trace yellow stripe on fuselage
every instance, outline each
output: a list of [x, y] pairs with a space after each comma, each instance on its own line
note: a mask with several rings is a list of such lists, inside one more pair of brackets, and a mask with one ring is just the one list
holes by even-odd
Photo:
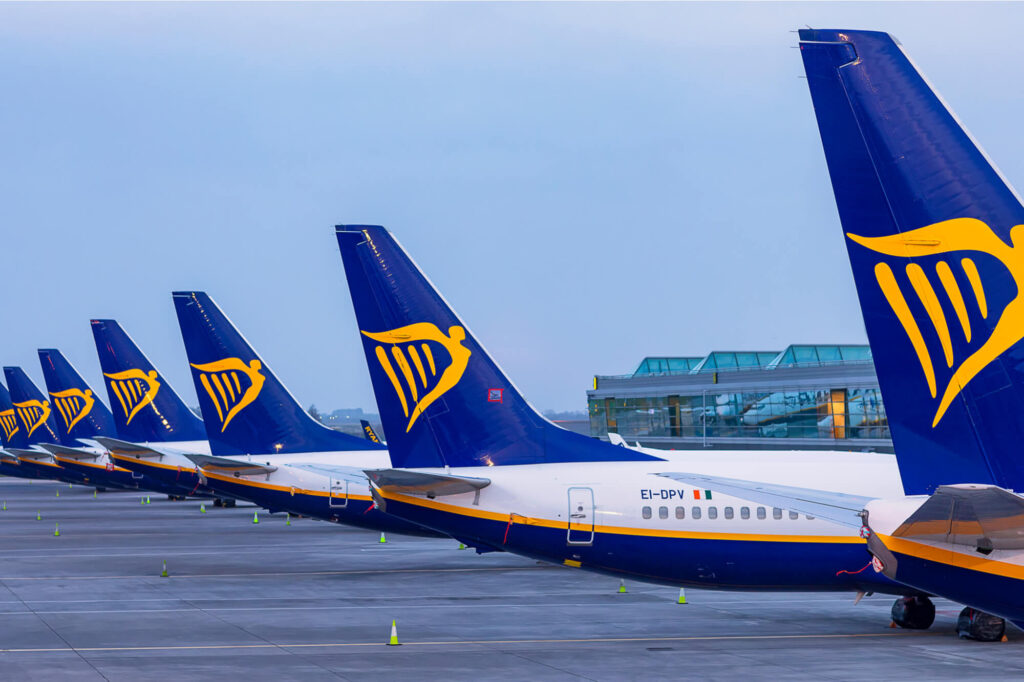
[[[830, 543], [835, 544], [864, 544], [865, 540], [856, 536], [828, 536], [702, 532], [595, 525], [594, 529], [595, 533], [686, 539], [770, 542]], [[386, 492], [380, 489], [378, 494], [387, 499], [457, 515], [496, 521], [507, 523], [511, 520], [513, 524], [536, 526], [567, 530], [567, 521], [528, 517], [518, 514], [511, 515], [445, 504], [433, 500]]]
[[[329, 497], [329, 491], [312, 490], [290, 486], [285, 486], [256, 481], [251, 480], [247, 478], [229, 476], [215, 473], [203, 469], [202, 475], [208, 479], [218, 481], [269, 490], [290, 493], [294, 490], [296, 495], [300, 494], [318, 497]], [[349, 494], [343, 497], [352, 500], [372, 501], [372, 498], [368, 495]], [[340, 498], [343, 496], [334, 496]]]
[[1024, 566], [1012, 563], [990, 559], [980, 555], [963, 554], [950, 549], [945, 549], [900, 538], [882, 535], [876, 533], [876, 535], [890, 551], [916, 558], [973, 571], [1014, 579], [1024, 580]]
[[[70, 458], [65, 458], [55, 455], [56, 460], [61, 463], [75, 465], [79, 465], [92, 468], [105, 470], [107, 466]], [[131, 473], [129, 470], [115, 465], [112, 471]]]
[[129, 456], [111, 452], [110, 457], [116, 461], [129, 462], [140, 465], [160, 469], [178, 471], [179, 469], [186, 472], [197, 473], [196, 467], [181, 467], [174, 465], [163, 464], [148, 460], [137, 459]]

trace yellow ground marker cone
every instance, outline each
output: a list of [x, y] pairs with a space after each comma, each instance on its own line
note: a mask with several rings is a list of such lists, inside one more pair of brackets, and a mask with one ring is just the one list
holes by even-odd
[[379, 543], [386, 543], [386, 538], [384, 533], [382, 532], [380, 536]]
[[57, 497], [61, 496], [59, 494], [59, 490], [56, 490], [56, 492], [55, 496]]
[[254, 512], [254, 514], [252, 522], [254, 524], [258, 524], [259, 522], [258, 516], [257, 512]]
[[623, 594], [627, 592], [625, 585], [624, 580], [620, 580], [620, 585], [618, 591], [618, 593]]
[[682, 588], [680, 588], [679, 593], [678, 602], [676, 603], [681, 604], [685, 604], [687, 603], [685, 594], [685, 590]]
[[200, 513], [204, 514], [208, 512], [206, 510], [205, 508], [205, 504], [201, 503], [200, 509]]
[[397, 634], [396, 622], [393, 618], [388, 646], [396, 646], [400, 645]]
[[55, 528], [54, 535], [56, 537], [60, 537], [59, 524], [55, 524]]
[[6, 501], [3, 501], [2, 506], [2, 510], [5, 511], [6, 511]]
[[141, 497], [140, 500], [140, 504], [143, 505], [145, 504], [145, 497]]
[[37, 512], [37, 520], [42, 520], [41, 513], [42, 512]]
[[167, 569], [167, 564], [166, 560], [163, 560], [163, 566], [161, 574], [160, 573], [161, 577], [165, 578], [169, 577], [169, 575]]
[[458, 549], [460, 550], [464, 550], [466, 549], [466, 545], [464, 543], [460, 543]]
[[97, 496], [97, 491], [98, 490], [94, 489], [93, 494], [94, 500]]
[[151, 503], [150, 496], [147, 495], [145, 499], [145, 504], [149, 504]]
[[70, 482], [68, 486], [70, 490], [73, 486], [73, 484], [72, 485]]
[[290, 526], [291, 525], [290, 518], [290, 513], [287, 513], [286, 516], [286, 526]]

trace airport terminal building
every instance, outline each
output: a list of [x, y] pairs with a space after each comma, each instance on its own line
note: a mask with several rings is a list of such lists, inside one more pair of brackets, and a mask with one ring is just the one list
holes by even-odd
[[591, 436], [607, 439], [607, 433], [618, 433], [631, 443], [663, 448], [826, 449], [892, 451], [890, 435], [869, 346], [863, 345], [792, 345], [781, 351], [716, 351], [701, 357], [646, 357], [631, 375], [595, 376], [593, 388], [587, 392]]

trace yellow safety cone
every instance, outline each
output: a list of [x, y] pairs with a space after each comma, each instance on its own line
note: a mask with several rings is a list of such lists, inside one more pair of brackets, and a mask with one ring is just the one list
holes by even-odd
[[55, 528], [54, 535], [56, 537], [60, 537], [59, 524], [55, 524]]
[[163, 560], [163, 566], [161, 574], [160, 573], [161, 577], [165, 578], [169, 577], [169, 575], [167, 569], [167, 564], [166, 560]]
[[618, 591], [618, 593], [623, 594], [627, 592], [625, 585], [624, 580], [620, 580], [620, 585]]
[[392, 622], [390, 637], [388, 644], [390, 646], [396, 646], [400, 645], [397, 634], [396, 622], [394, 619]]
[[460, 550], [464, 550], [466, 549], [466, 545], [462, 543], [460, 543], [458, 549]]
[[144, 505], [145, 503], [145, 497], [141, 497], [140, 500], [140, 505]]
[[205, 504], [201, 503], [200, 509], [200, 513], [204, 514], [208, 512], [206, 510], [205, 508]]
[[37, 520], [41, 520], [42, 519], [41, 514], [41, 512], [37, 512]]
[[94, 489], [93, 494], [94, 500], [97, 496], [97, 491], [98, 490]]
[[73, 484], [72, 485], [70, 482], [68, 486], [70, 490], [73, 486]]
[[290, 513], [286, 513], [286, 526], [290, 526], [291, 525], [290, 518]]
[[59, 494], [59, 490], [56, 490], [56, 492], [55, 496], [57, 497], [61, 496]]
[[150, 496], [147, 495], [145, 499], [145, 504], [149, 504], [151, 503]]
[[258, 524], [259, 522], [258, 516], [257, 512], [254, 512], [254, 514], [252, 522], [254, 524]]
[[380, 536], [379, 543], [386, 543], [385, 533], [384, 535], [383, 531]]
[[687, 603], [685, 594], [685, 590], [682, 588], [680, 588], [679, 593], [678, 600], [677, 604], [685, 604]]
[[6, 501], [3, 501], [2, 506], [2, 510], [5, 511], [6, 511]]

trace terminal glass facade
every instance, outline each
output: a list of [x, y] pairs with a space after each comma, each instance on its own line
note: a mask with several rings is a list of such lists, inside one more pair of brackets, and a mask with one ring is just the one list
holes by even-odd
[[819, 439], [881, 442], [891, 438], [868, 346], [793, 345], [780, 352], [714, 352], [694, 362], [694, 358], [681, 358], [673, 367], [668, 358], [646, 358], [634, 375], [618, 377], [595, 377], [595, 388], [587, 394], [592, 436], [601, 437], [612, 431], [630, 439]]

